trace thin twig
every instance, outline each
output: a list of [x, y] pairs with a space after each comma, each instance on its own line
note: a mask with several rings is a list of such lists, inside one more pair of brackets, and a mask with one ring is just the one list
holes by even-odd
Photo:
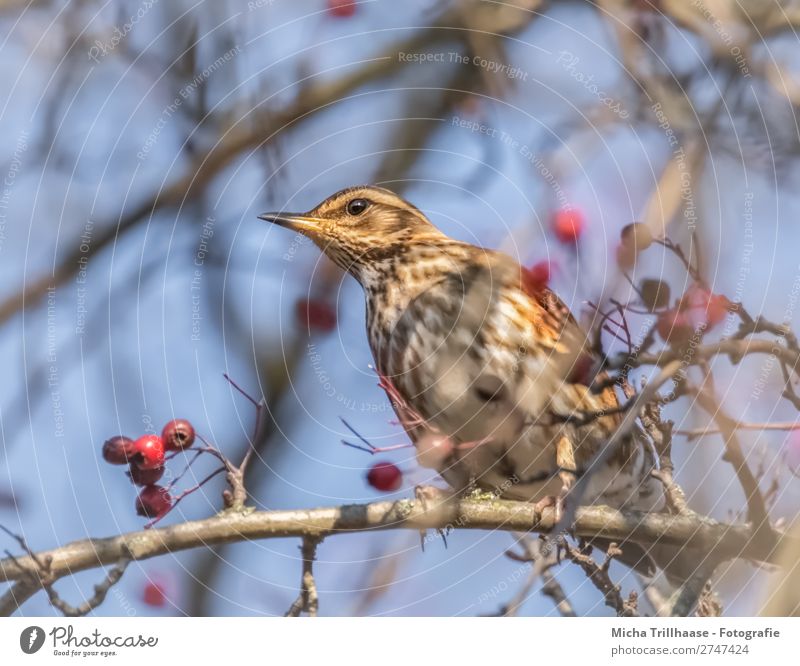
[[103, 581], [94, 586], [94, 595], [76, 607], [63, 600], [53, 587], [53, 583], [59, 578], [53, 574], [51, 566], [53, 559], [50, 555], [41, 555], [34, 553], [22, 536], [14, 533], [0, 524], [0, 529], [16, 541], [35, 565], [34, 569], [25, 569], [17, 557], [12, 555], [6, 551], [10, 559], [25, 575], [6, 592], [0, 600], [0, 616], [12, 615], [23, 603], [40, 589], [44, 589], [52, 606], [58, 610], [66, 617], [83, 617], [103, 603], [109, 590], [121, 579], [131, 559], [127, 555], [123, 555], [115, 566], [110, 569]]
[[[770, 431], [790, 431], [800, 429], [800, 422], [796, 421], [792, 422], [758, 423], [760, 422], [746, 422], [734, 420], [732, 426], [737, 430]], [[720, 435], [724, 434], [723, 430], [710, 426], [700, 428], [675, 430], [674, 434], [688, 437], [689, 439], [693, 439], [710, 435]]]
[[318, 536], [305, 536], [302, 541], [301, 550], [303, 562], [301, 580], [301, 590], [297, 598], [286, 613], [287, 617], [299, 617], [304, 611], [308, 616], [316, 617], [318, 610], [318, 594], [313, 572], [313, 563], [316, 557], [316, 550], [322, 538]]
[[611, 543], [606, 550], [606, 554], [603, 562], [598, 564], [590, 554], [592, 548], [583, 544], [574, 549], [565, 540], [562, 545], [565, 558], [579, 566], [596, 589], [602, 593], [604, 597], [605, 604], [616, 612], [619, 617], [633, 617], [638, 616], [637, 596], [635, 592], [631, 592], [627, 599], [623, 598], [619, 586], [612, 581], [609, 574], [610, 565], [614, 558], [622, 554], [616, 543]]
[[698, 404], [705, 409], [716, 422], [724, 434], [726, 451], [724, 457], [733, 467], [745, 495], [748, 509], [748, 519], [754, 527], [758, 536], [771, 542], [774, 538], [768, 513], [765, 502], [757, 481], [749, 467], [736, 432], [736, 421], [726, 414], [715, 397], [708, 390], [701, 390], [696, 395]]

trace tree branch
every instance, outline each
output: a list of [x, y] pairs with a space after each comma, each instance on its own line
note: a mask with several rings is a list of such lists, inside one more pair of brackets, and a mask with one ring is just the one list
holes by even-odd
[[[473, 529], [547, 533], [555, 526], [553, 509], [538, 511], [532, 504], [521, 502], [456, 500], [433, 506], [410, 500], [335, 507], [280, 511], [226, 512], [204, 520], [191, 521], [168, 527], [138, 531], [113, 537], [81, 540], [31, 556], [10, 557], [0, 560], [0, 581], [26, 581], [40, 569], [37, 561], [49, 561], [49, 570], [53, 580], [82, 571], [116, 563], [123, 559], [142, 560], [165, 554], [223, 543], [283, 537], [321, 537], [348, 533], [395, 529]], [[662, 513], [621, 512], [605, 507], [585, 507], [577, 511], [574, 532], [577, 536], [649, 544], [656, 542], [700, 549], [719, 558], [746, 558], [775, 563], [777, 547], [796, 540], [776, 530], [774, 544], [755, 540], [751, 526], [720, 523], [705, 517], [670, 515]]]

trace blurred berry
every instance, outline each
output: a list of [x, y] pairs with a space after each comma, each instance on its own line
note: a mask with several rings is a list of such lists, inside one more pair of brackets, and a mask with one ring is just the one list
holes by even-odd
[[452, 440], [449, 437], [431, 432], [427, 432], [418, 438], [415, 443], [417, 463], [423, 468], [438, 469], [443, 462], [450, 456], [454, 448]]
[[565, 243], [575, 243], [583, 233], [585, 225], [584, 217], [577, 209], [571, 208], [565, 208], [556, 212], [553, 221], [553, 230], [556, 237], [561, 241]]
[[163, 607], [166, 603], [166, 595], [165, 588], [161, 583], [150, 581], [144, 586], [143, 593], [143, 600], [146, 605], [157, 608]]
[[626, 246], [633, 249], [637, 253], [649, 248], [653, 242], [653, 237], [650, 229], [646, 224], [637, 222], [626, 225], [621, 232], [621, 243]]
[[165, 514], [171, 507], [172, 499], [168, 491], [163, 487], [156, 485], [150, 485], [143, 488], [140, 492], [136, 500], [136, 511], [138, 515], [151, 518], [156, 518]]
[[163, 429], [161, 436], [166, 450], [182, 450], [191, 447], [195, 440], [195, 432], [191, 423], [185, 419], [174, 419], [166, 424]]
[[134, 441], [127, 437], [120, 435], [109, 439], [104, 442], [102, 449], [102, 456], [105, 461], [111, 464], [119, 465], [128, 464], [129, 457], [133, 455], [133, 451]]
[[685, 312], [688, 320], [695, 329], [710, 329], [724, 321], [727, 316], [731, 304], [728, 298], [723, 295], [713, 293], [705, 287], [695, 283], [689, 287], [681, 300], [680, 309]]
[[332, 16], [341, 17], [350, 17], [356, 12], [356, 3], [352, 0], [328, 0], [328, 11]]
[[150, 469], [143, 469], [134, 463], [131, 463], [128, 473], [131, 480], [135, 485], [146, 486], [154, 484], [160, 480], [165, 471], [165, 467], [163, 466]]
[[313, 331], [327, 333], [335, 329], [337, 320], [336, 313], [332, 306], [325, 301], [314, 299], [300, 299], [296, 305], [296, 315], [298, 323], [302, 326], [310, 328]]
[[367, 474], [367, 480], [370, 486], [379, 491], [386, 492], [391, 492], [399, 489], [402, 483], [402, 473], [398, 467], [392, 463], [386, 462], [379, 462], [374, 465]]
[[150, 434], [139, 438], [133, 443], [133, 462], [142, 469], [151, 469], [163, 466], [165, 461], [165, 450], [163, 440], [157, 435]]
[[643, 279], [640, 283], [639, 289], [643, 303], [648, 310], [652, 311], [668, 306], [670, 299], [670, 289], [667, 283], [658, 279]]
[[684, 343], [690, 340], [694, 334], [695, 330], [689, 321], [685, 313], [675, 309], [670, 309], [660, 313], [656, 323], [656, 329], [661, 339], [668, 343]]
[[538, 294], [548, 287], [551, 276], [551, 267], [548, 261], [544, 260], [534, 264], [529, 267], [522, 267], [523, 290], [529, 294]]

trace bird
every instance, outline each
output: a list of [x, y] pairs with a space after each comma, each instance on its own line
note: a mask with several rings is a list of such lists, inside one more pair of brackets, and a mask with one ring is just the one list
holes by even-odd
[[[344, 188], [305, 213], [270, 212], [258, 217], [308, 237], [336, 264], [359, 282], [365, 295], [367, 335], [378, 377], [416, 450], [419, 464], [434, 469], [455, 492], [484, 491], [498, 498], [530, 502], [542, 509], [552, 505], [559, 511], [579, 475], [584, 474], [621, 421], [621, 410], [615, 387], [604, 374], [593, 375], [598, 360], [583, 330], [564, 302], [509, 255], [454, 239], [435, 227], [420, 209], [388, 189], [366, 185]], [[580, 500], [585, 504], [604, 504], [620, 509], [655, 510], [663, 500], [663, 489], [651, 475], [655, 456], [642, 437], [627, 437], [591, 473]]]

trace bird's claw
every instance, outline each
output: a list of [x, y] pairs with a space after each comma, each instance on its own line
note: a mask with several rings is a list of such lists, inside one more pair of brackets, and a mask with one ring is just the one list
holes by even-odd
[[[424, 511], [427, 511], [431, 508], [436, 508], [452, 498], [454, 493], [429, 485], [418, 485], [414, 487], [415, 499], [421, 504]], [[429, 506], [429, 503], [435, 503], [433, 507]]]
[[554, 511], [554, 524], [557, 524], [560, 520], [563, 514], [564, 498], [565, 500], [564, 494], [562, 493], [557, 496], [549, 495], [544, 497], [533, 505], [535, 513], [539, 516], [541, 516], [545, 509], [552, 508]]

